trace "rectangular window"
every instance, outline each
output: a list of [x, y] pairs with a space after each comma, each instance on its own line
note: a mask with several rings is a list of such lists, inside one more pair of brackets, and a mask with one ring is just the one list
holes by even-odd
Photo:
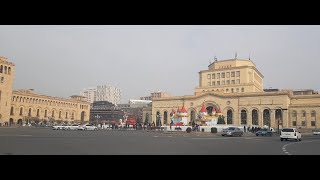
[[311, 121], [311, 126], [315, 126], [315, 121]]
[[221, 73], [221, 78], [225, 78], [225, 73]]
[[306, 121], [302, 121], [302, 126], [305, 126], [306, 123], [304, 122]]
[[219, 86], [220, 85], [220, 81], [217, 81], [217, 85]]
[[227, 80], [226, 83], [228, 86], [230, 84], [230, 80]]
[[215, 86], [215, 81], [213, 81], [212, 84], [212, 86]]
[[225, 85], [225, 81], [221, 81], [221, 85]]
[[231, 77], [235, 77], [235, 72], [231, 72]]
[[217, 79], [220, 79], [220, 73], [217, 73]]
[[230, 77], [230, 73], [228, 71], [226, 74], [226, 78], [229, 78]]
[[211, 82], [208, 82], [208, 86], [211, 86]]
[[240, 77], [240, 71], [236, 71], [236, 77]]
[[208, 74], [207, 77], [209, 79], [211, 79], [211, 74]]
[[237, 79], [236, 82], [236, 84], [240, 84], [240, 79]]
[[294, 126], [296, 126], [296, 121], [293, 121], [292, 124]]
[[215, 74], [212, 74], [212, 79], [215, 79]]
[[235, 80], [233, 80], [232, 79], [231, 84], [235, 84]]

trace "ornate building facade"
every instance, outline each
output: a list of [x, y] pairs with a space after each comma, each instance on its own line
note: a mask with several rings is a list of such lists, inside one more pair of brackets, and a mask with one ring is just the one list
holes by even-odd
[[[199, 86], [196, 87], [194, 95], [179, 96], [153, 99], [151, 115], [153, 120], [160, 115], [162, 123], [170, 118], [169, 115], [172, 110], [180, 108], [180, 110], [184, 103], [188, 114], [188, 123], [197, 119], [197, 116], [203, 104], [204, 104], [209, 114], [212, 110], [219, 110], [225, 118], [225, 124], [231, 125], [256, 126], [262, 127], [266, 125], [273, 128], [295, 127], [305, 129], [314, 129], [320, 127], [320, 95], [316, 92], [312, 90], [278, 90], [268, 91], [263, 89], [263, 75], [259, 72], [254, 63], [250, 60], [236, 58], [227, 60], [216, 60], [210, 64], [208, 70], [199, 71]], [[150, 114], [150, 110], [145, 108], [144, 117]]]
[[1, 64], [0, 66], [3, 70], [0, 77], [4, 79], [0, 86], [0, 121], [1, 125], [7, 125], [20, 124], [25, 123], [31, 121], [40, 121], [47, 122], [51, 121], [56, 122], [61, 122], [65, 121], [69, 122], [76, 121], [82, 122], [89, 121], [90, 111], [90, 103], [85, 101], [85, 98], [82, 96], [71, 96], [71, 99], [67, 99], [42, 95], [35, 92], [32, 89], [28, 90], [19, 90], [13, 91], [12, 87], [13, 83], [14, 75], [14, 64], [9, 62], [5, 57], [0, 59]]

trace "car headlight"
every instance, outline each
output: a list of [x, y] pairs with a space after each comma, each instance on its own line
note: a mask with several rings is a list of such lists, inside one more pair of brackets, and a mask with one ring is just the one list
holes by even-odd
[[227, 132], [227, 134], [231, 134], [233, 132]]

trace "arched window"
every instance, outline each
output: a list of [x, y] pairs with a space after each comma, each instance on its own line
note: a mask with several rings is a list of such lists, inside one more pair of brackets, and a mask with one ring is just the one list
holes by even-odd
[[191, 112], [191, 119], [190, 120], [191, 122], [195, 121], [195, 111], [193, 109]]
[[9, 66], [8, 71], [9, 76], [11, 73], [11, 68]]
[[169, 123], [167, 122], [168, 118], [168, 114], [167, 111], [164, 111], [164, 124], [165, 124]]
[[316, 121], [315, 123], [316, 119], [316, 112], [315, 111], [311, 111], [311, 126], [315, 126], [316, 125]]
[[226, 92], [229, 92], [229, 89], [226, 89]]
[[29, 116], [33, 115], [31, 113], [32, 109], [30, 107], [29, 109], [28, 116]]
[[52, 112], [52, 117], [54, 117], [54, 109]]
[[231, 93], [235, 92], [234, 91], [233, 87], [232, 89], [231, 87]]
[[247, 114], [246, 110], [241, 110], [241, 124], [247, 124]]
[[242, 86], [241, 91], [242, 92], [244, 92], [244, 88]]
[[14, 115], [14, 107], [11, 107], [10, 114], [10, 115]]
[[253, 111], [252, 109], [252, 125], [258, 125], [258, 121], [259, 123], [258, 118], [258, 111], [254, 109]]
[[1, 65], [0, 68], [0, 73], [3, 73], [3, 65]]
[[61, 111], [59, 111], [59, 118], [61, 118]]
[[39, 117], [39, 109], [37, 109], [37, 117]]
[[269, 109], [265, 109], [263, 112], [263, 125], [265, 125], [271, 127], [270, 118], [270, 113]]
[[47, 110], [45, 110], [44, 118], [45, 117], [47, 117]]
[[4, 69], [4, 73], [7, 74], [7, 66], [5, 66]]
[[227, 113], [227, 124], [233, 124], [233, 115], [232, 110], [228, 110]]
[[21, 106], [19, 114], [21, 117], [23, 114], [23, 108]]
[[66, 112], [65, 119], [68, 119], [68, 112]]

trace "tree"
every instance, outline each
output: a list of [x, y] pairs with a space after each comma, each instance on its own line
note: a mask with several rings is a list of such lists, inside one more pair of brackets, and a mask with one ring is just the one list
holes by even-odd
[[221, 116], [221, 114], [218, 118], [218, 120], [217, 124], [225, 124], [224, 116]]

